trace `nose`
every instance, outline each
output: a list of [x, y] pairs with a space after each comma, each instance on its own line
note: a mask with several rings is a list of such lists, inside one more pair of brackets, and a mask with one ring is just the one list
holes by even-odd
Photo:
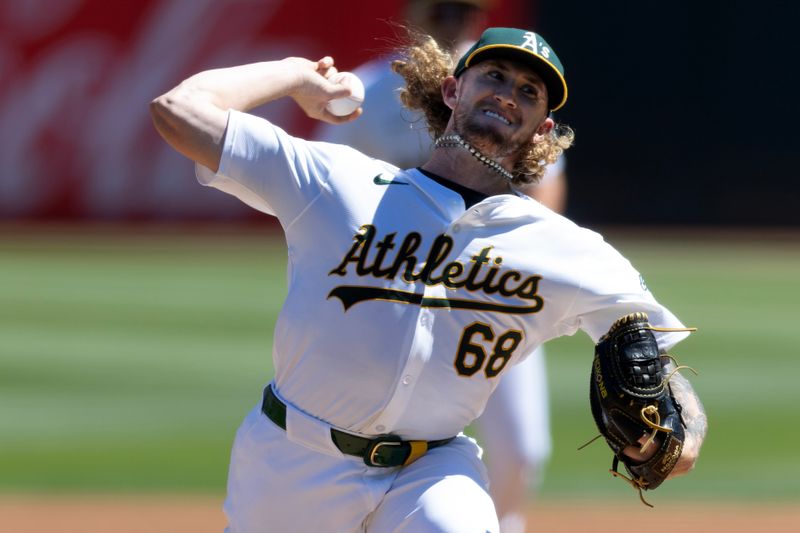
[[517, 105], [512, 95], [508, 91], [504, 90], [500, 90], [495, 93], [494, 98], [501, 106], [508, 107], [513, 109], [517, 107]]

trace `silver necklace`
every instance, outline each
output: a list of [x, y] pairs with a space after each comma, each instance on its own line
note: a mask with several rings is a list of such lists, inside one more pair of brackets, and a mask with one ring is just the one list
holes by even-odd
[[438, 137], [434, 142], [435, 148], [446, 147], [459, 147], [465, 149], [475, 157], [479, 161], [511, 182], [515, 177], [497, 162], [487, 157], [467, 142], [458, 134], [449, 134]]

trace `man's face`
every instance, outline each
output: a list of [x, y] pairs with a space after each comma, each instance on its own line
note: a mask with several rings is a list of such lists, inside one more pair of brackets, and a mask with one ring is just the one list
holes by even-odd
[[549, 129], [546, 120], [548, 116], [548, 97], [546, 85], [533, 70], [521, 63], [505, 59], [488, 59], [468, 68], [458, 80], [453, 108], [453, 119], [455, 130], [466, 140], [488, 155], [495, 157], [505, 157], [516, 153], [531, 143], [535, 134], [546, 133], [543, 129]]

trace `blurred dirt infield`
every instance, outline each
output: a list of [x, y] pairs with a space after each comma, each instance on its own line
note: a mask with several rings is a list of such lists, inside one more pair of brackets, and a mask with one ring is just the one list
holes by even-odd
[[[63, 533], [145, 533], [221, 533], [225, 524], [220, 498], [184, 496], [53, 497], [0, 495], [0, 530], [18, 533], [42, 533], [56, 531]], [[736, 532], [792, 532], [800, 530], [800, 506], [789, 503], [770, 504], [715, 503], [706, 505], [665, 503], [652, 510], [641, 506], [638, 501], [609, 504], [577, 502], [542, 503], [531, 508], [531, 532], [570, 532], [617, 533], [635, 526], [649, 533], [686, 533], [715, 531]]]

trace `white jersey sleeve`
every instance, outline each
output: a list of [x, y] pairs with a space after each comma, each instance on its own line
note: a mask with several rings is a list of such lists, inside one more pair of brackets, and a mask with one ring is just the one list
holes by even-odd
[[[325, 188], [331, 160], [336, 154], [325, 145], [310, 142], [288, 135], [285, 131], [262, 118], [252, 115], [230, 110], [219, 168], [217, 174], [202, 165], [196, 165], [197, 178], [201, 184], [213, 187], [236, 197], [248, 205], [262, 212], [276, 216], [286, 228], [320, 193]], [[339, 146], [336, 150], [340, 153], [348, 148]]]
[[[575, 258], [576, 264], [590, 265], [589, 269], [583, 267], [577, 277], [580, 281], [574, 302], [561, 323], [562, 333], [571, 334], [580, 329], [586, 332], [595, 343], [607, 332], [615, 321], [622, 316], [632, 312], [643, 311], [648, 313], [650, 323], [654, 326], [668, 328], [684, 328], [683, 324], [666, 308], [659, 303], [647, 287], [643, 277], [618, 251], [608, 244], [597, 234], [588, 230], [581, 230], [589, 236], [590, 245]], [[654, 332], [660, 348], [667, 350], [686, 337], [688, 332]]]

